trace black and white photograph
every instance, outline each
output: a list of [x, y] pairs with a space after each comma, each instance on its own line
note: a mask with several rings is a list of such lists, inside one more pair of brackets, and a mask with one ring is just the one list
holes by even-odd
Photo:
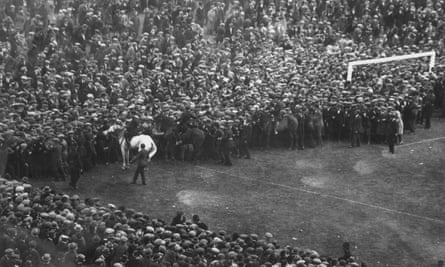
[[445, 267], [445, 0], [0, 0], [0, 267]]

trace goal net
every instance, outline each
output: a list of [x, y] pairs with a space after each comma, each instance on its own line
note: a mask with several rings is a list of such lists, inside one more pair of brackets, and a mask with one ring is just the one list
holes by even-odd
[[353, 61], [348, 63], [347, 80], [348, 82], [352, 81], [352, 77], [354, 69], [354, 67], [364, 65], [378, 64], [396, 61], [399, 61], [420, 58], [424, 57], [428, 57], [430, 58], [429, 67], [429, 72], [431, 72], [435, 64], [435, 61], [436, 55], [435, 51], [431, 51], [429, 52], [417, 53], [406, 55], [395, 56], [380, 58], [363, 60]]

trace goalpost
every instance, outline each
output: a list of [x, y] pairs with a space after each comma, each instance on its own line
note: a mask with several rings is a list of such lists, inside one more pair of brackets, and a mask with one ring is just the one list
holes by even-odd
[[348, 63], [347, 81], [349, 82], [352, 80], [352, 76], [355, 65], [356, 66], [383, 63], [393, 61], [397, 61], [410, 59], [424, 57], [430, 57], [429, 70], [429, 72], [432, 72], [432, 68], [434, 67], [435, 63], [435, 59], [436, 55], [435, 51], [429, 51], [431, 52], [415, 53], [413, 54], [396, 56], [381, 58], [363, 60], [353, 61]]

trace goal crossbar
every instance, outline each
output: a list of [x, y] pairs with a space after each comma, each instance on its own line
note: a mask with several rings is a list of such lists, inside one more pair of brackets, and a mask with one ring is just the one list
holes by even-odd
[[365, 65], [384, 63], [393, 61], [397, 61], [410, 59], [424, 57], [430, 57], [429, 72], [431, 72], [433, 67], [434, 67], [436, 54], [434, 50], [429, 52], [415, 53], [413, 54], [396, 56], [381, 58], [363, 60], [353, 61], [348, 63], [347, 81], [351, 81], [352, 79], [353, 68], [356, 66]]

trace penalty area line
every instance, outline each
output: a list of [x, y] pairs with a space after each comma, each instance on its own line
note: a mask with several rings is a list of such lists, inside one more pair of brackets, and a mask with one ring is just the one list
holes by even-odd
[[445, 224], [444, 220], [423, 216], [418, 215], [407, 212], [401, 211], [380, 206], [349, 199], [327, 194], [309, 190], [287, 185], [271, 182], [257, 180], [246, 176], [241, 176], [229, 173], [230, 172], [221, 171], [214, 169], [201, 166], [196, 166], [194, 167], [230, 176], [244, 180], [256, 182], [283, 188], [290, 190], [301, 192], [308, 194], [319, 196], [328, 199], [333, 199], [345, 202], [352, 204], [366, 207], [370, 208], [384, 211], [388, 213], [397, 214], [406, 216], [418, 219], [429, 221], [442, 224]]

